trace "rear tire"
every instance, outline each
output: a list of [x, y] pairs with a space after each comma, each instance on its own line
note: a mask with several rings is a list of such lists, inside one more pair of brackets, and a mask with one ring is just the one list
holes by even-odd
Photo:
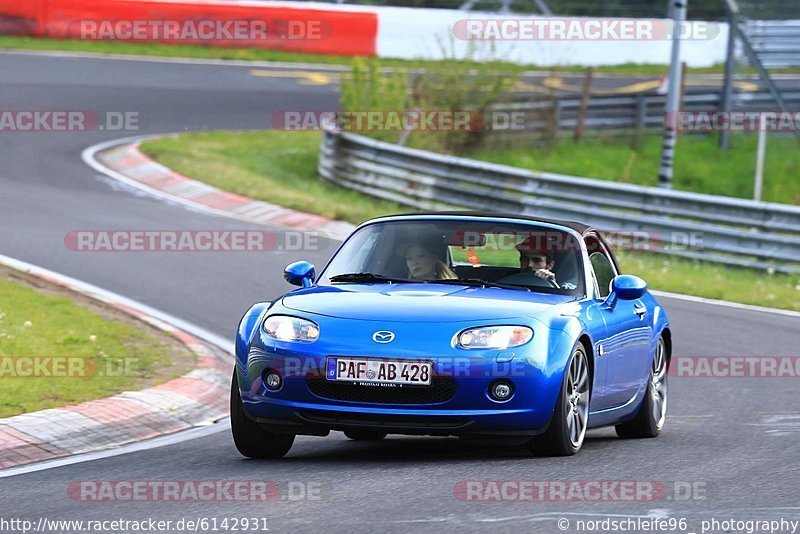
[[668, 357], [663, 337], [658, 341], [650, 374], [648, 378], [648, 386], [636, 417], [632, 420], [615, 426], [616, 434], [621, 438], [630, 439], [653, 438], [658, 436], [663, 428], [666, 419], [667, 397], [667, 363]]
[[588, 421], [589, 395], [591, 378], [585, 348], [579, 343], [575, 349], [566, 369], [556, 405], [550, 424], [546, 432], [532, 439], [529, 445], [533, 453], [551, 456], [568, 456], [573, 455], [579, 451], [583, 443]]
[[362, 430], [349, 430], [344, 432], [345, 436], [351, 440], [358, 441], [377, 441], [385, 438], [387, 434], [376, 431]]
[[248, 418], [245, 412], [240, 393], [236, 371], [234, 369], [231, 385], [230, 405], [231, 427], [234, 442], [239, 452], [244, 456], [255, 459], [280, 458], [287, 454], [294, 442], [295, 434], [276, 434], [265, 430], [262, 426]]

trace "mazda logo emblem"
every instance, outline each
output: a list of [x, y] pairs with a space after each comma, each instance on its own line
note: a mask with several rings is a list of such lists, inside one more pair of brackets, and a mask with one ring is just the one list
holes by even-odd
[[395, 338], [395, 334], [390, 331], [378, 331], [373, 334], [372, 338], [374, 342], [383, 344], [392, 342]]

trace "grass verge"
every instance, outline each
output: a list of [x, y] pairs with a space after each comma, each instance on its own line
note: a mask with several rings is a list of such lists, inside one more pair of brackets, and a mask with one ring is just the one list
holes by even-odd
[[[184, 346], [170, 336], [117, 310], [80, 295], [4, 267], [0, 267], [0, 418], [38, 410], [64, 406], [105, 397], [128, 390], [138, 390], [181, 376], [194, 367], [194, 355]], [[74, 369], [67, 373], [43, 362], [45, 357], [69, 357]], [[41, 367], [31, 367], [31, 358], [37, 358]], [[52, 376], [45, 376], [48, 368]]]
[[[528, 169], [591, 177], [606, 180], [653, 186], [657, 185], [662, 141], [661, 136], [649, 135], [635, 145], [619, 138], [590, 139], [577, 143], [565, 140], [546, 150], [523, 148], [481, 150], [469, 156], [473, 158]], [[673, 189], [744, 198], [753, 198], [754, 176], [756, 161], [757, 134], [732, 134], [731, 149], [725, 153], [718, 148], [716, 136], [685, 135], [679, 138], [676, 150]], [[762, 200], [800, 205], [800, 148], [796, 138], [771, 135], [767, 142]]]
[[[345, 56], [300, 53], [276, 50], [233, 48], [217, 48], [195, 45], [170, 45], [151, 43], [106, 41], [64, 40], [14, 36], [0, 36], [0, 49], [79, 52], [106, 54], [152, 56], [157, 57], [180, 57], [184, 58], [308, 63], [330, 65], [352, 66], [356, 58]], [[649, 75], [660, 76], [665, 74], [667, 66], [655, 64], [637, 64], [629, 63], [615, 66], [600, 66], [595, 68], [595, 72], [625, 75]], [[585, 72], [585, 66], [562, 66], [544, 67], [533, 64], [519, 65], [496, 61], [497, 66], [515, 72], [534, 70], [553, 72]], [[381, 65], [387, 67], [422, 68], [441, 62], [430, 60], [407, 60], [386, 58], [381, 60]], [[698, 68], [690, 68], [686, 71], [691, 74], [721, 74], [724, 70], [723, 64], [717, 64], [710, 67]], [[749, 67], [737, 68], [737, 74], [755, 74], [755, 70]], [[799, 73], [800, 68], [786, 68], [776, 72]]]
[[203, 132], [147, 141], [142, 144], [142, 151], [172, 169], [225, 190], [287, 207], [357, 224], [365, 220], [386, 214], [412, 210], [395, 203], [375, 199], [329, 183], [319, 178], [316, 170], [321, 136], [320, 132], [306, 131], [269, 131], [265, 132]]
[[[409, 208], [377, 199], [324, 182], [316, 172], [320, 136], [318, 132], [267, 131], [263, 132], [218, 132], [185, 134], [178, 137], [147, 141], [142, 146], [142, 151], [178, 172], [224, 189], [255, 198], [355, 223], [380, 215], [413, 211]], [[653, 254], [630, 253], [618, 255], [622, 268], [645, 278], [653, 289], [745, 303], [800, 311], [800, 277], [743, 269], [733, 269], [698, 261], [671, 258]]]

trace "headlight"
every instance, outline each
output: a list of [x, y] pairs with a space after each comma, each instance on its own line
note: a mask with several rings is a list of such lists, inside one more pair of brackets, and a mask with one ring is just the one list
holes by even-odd
[[493, 326], [489, 327], [481, 327], [469, 329], [462, 332], [458, 335], [457, 342], [459, 347], [467, 349], [503, 349], [520, 346], [530, 341], [533, 335], [532, 329], [524, 326]]
[[280, 315], [269, 316], [264, 322], [263, 327], [264, 332], [271, 337], [283, 341], [289, 341], [312, 342], [316, 341], [319, 335], [319, 327], [314, 322], [307, 320], [295, 317]]

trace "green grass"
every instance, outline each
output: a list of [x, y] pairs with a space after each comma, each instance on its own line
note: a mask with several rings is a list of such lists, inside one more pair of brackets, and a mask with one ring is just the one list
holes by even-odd
[[[38, 410], [68, 405], [105, 397], [127, 390], [136, 389], [165, 381], [183, 374], [186, 363], [192, 361], [191, 353], [184, 349], [185, 355], [176, 350], [176, 344], [154, 336], [132, 320], [123, 321], [106, 318], [63, 295], [46, 293], [8, 277], [0, 269], [0, 369], [3, 373], [0, 383], [0, 418]], [[14, 357], [44, 357], [48, 356], [86, 358], [83, 376], [44, 377], [12, 376], [26, 369], [16, 367]], [[173, 366], [173, 357], [182, 356], [182, 363]]]
[[[316, 168], [320, 138], [319, 132], [296, 132], [268, 131], [264, 132], [221, 132], [185, 134], [179, 137], [147, 141], [142, 146], [143, 151], [174, 170], [224, 189], [275, 203], [356, 223], [377, 216], [413, 210], [326, 183], [317, 175]], [[800, 277], [742, 269], [730, 269], [707, 263], [641, 253], [627, 253], [619, 256], [623, 269], [644, 277], [654, 289], [800, 311]], [[610, 162], [614, 159], [594, 152], [592, 156]], [[712, 158], [705, 156], [700, 163]]]
[[800, 275], [769, 274], [762, 271], [747, 269], [730, 268], [702, 262], [671, 258], [659, 255], [630, 252], [617, 252], [617, 257], [623, 271], [642, 276], [652, 289], [741, 303], [800, 311]]
[[283, 206], [357, 224], [367, 219], [390, 213], [411, 210], [398, 204], [371, 198], [326, 182], [318, 177], [316, 170], [321, 134], [313, 131], [271, 131], [267, 132], [211, 132], [182, 135], [177, 138], [167, 138], [148, 141], [141, 146], [143, 151], [163, 164], [184, 174], [229, 191], [274, 203]]
[[[632, 148], [629, 141], [617, 139], [594, 139], [576, 143], [564, 140], [550, 150], [536, 149], [486, 149], [470, 155], [472, 158], [529, 169], [596, 178], [605, 180], [653, 186], [657, 185], [661, 150], [661, 136], [645, 137], [637, 148]], [[752, 199], [753, 191], [757, 138], [756, 134], [739, 134], [731, 136], [731, 150], [723, 152], [718, 149], [716, 136], [704, 137], [686, 135], [679, 138], [676, 153], [673, 184], [674, 189]], [[763, 200], [800, 205], [800, 145], [794, 137], [768, 137], [764, 174]]]
[[[195, 45], [170, 45], [150, 43], [107, 41], [94, 41], [47, 39], [13, 36], [0, 36], [0, 49], [13, 49], [96, 53], [101, 54], [135, 55], [161, 57], [181, 57], [185, 58], [310, 63], [333, 65], [351, 66], [356, 59], [351, 57], [319, 54], [308, 54], [275, 50], [232, 48], [217, 48]], [[601, 66], [595, 68], [595, 72], [629, 75], [649, 75], [660, 76], [666, 73], [666, 66], [655, 64], [637, 64], [629, 63], [616, 66]], [[572, 66], [540, 67], [535, 64], [519, 65], [496, 61], [497, 67], [514, 72], [530, 70], [539, 70], [551, 72], [584, 72], [586, 67]], [[440, 62], [429, 60], [422, 60], [381, 59], [381, 66], [385, 67], [424, 68]], [[710, 67], [698, 68], [690, 68], [686, 71], [693, 74], [703, 74], [708, 73], [721, 74], [724, 69], [722, 63]], [[747, 67], [737, 69], [738, 74], [755, 74], [754, 69]], [[792, 68], [774, 72], [800, 72], [800, 68]]]

